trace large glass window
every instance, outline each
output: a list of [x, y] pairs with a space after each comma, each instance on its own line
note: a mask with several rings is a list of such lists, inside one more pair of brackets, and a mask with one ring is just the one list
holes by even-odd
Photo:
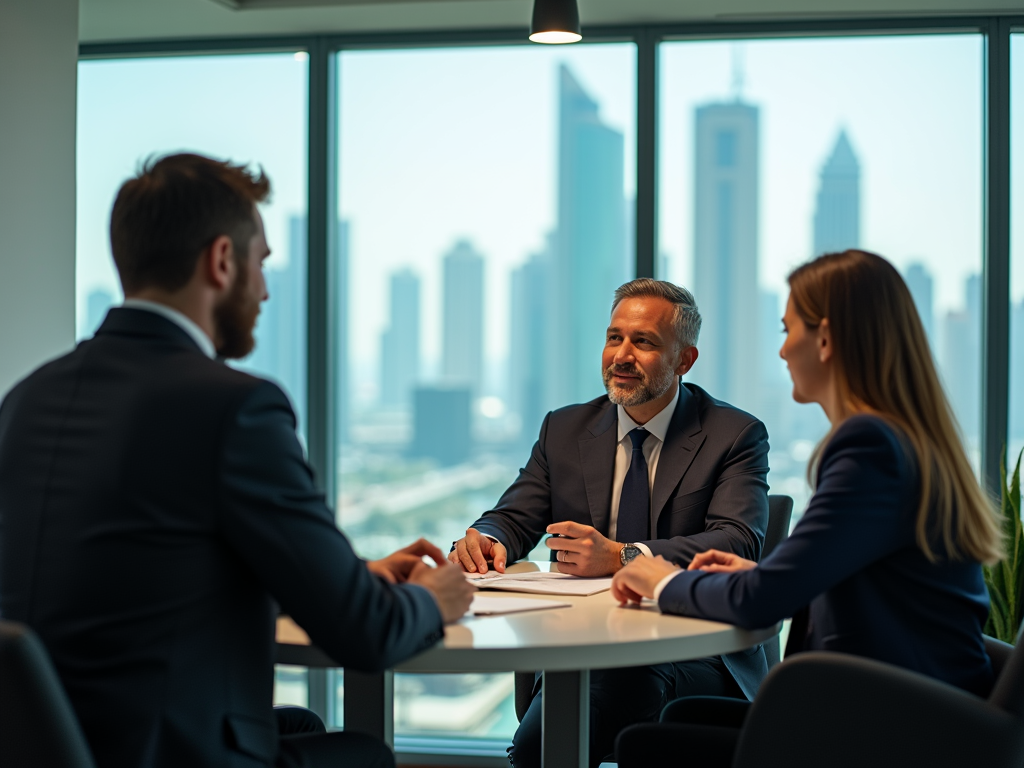
[[1024, 34], [1011, 34], [1011, 274], [1010, 347], [1009, 414], [1008, 435], [1008, 461], [1011, 471], [1024, 445]]
[[263, 307], [256, 331], [257, 347], [240, 366], [279, 381], [291, 397], [304, 432], [306, 389], [306, 302], [307, 54], [302, 52], [281, 54], [182, 57], [83, 61], [79, 66], [77, 181], [77, 337], [91, 337], [111, 305], [123, 299], [110, 253], [108, 233], [110, 212], [118, 188], [148, 157], [184, 151], [261, 166], [272, 179], [272, 199], [261, 210], [272, 255], [265, 265], [270, 300]]
[[978, 34], [731, 42], [672, 42], [660, 46], [659, 158], [659, 274], [693, 289], [704, 318], [698, 362], [689, 378], [716, 396], [760, 416], [770, 432], [771, 491], [795, 496], [798, 515], [809, 496], [804, 472], [809, 453], [828, 428], [819, 408], [794, 404], [785, 364], [777, 356], [789, 271], [817, 254], [857, 247], [883, 254], [901, 270], [915, 298], [974, 463], [979, 464], [981, 314], [983, 42]]
[[[546, 411], [601, 395], [600, 357], [614, 288], [634, 275], [635, 119], [635, 46], [594, 44], [557, 49], [529, 46], [444, 50], [349, 52], [339, 55], [341, 265], [351, 287], [342, 298], [343, 370], [338, 395], [347, 423], [342, 424], [337, 507], [341, 525], [363, 556], [378, 557], [422, 535], [445, 548], [498, 499], [525, 463]], [[511, 675], [480, 675], [453, 679], [447, 676], [400, 676], [396, 682], [396, 734], [405, 739], [457, 733], [494, 738], [502, 748], [515, 729]]]

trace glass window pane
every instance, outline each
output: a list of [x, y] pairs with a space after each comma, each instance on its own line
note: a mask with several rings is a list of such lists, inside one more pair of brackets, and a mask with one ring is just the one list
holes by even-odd
[[271, 301], [264, 303], [256, 331], [257, 348], [239, 366], [278, 381], [292, 398], [304, 431], [306, 388], [306, 300], [307, 54], [301, 53], [82, 61], [79, 65], [77, 180], [77, 272], [78, 338], [91, 337], [111, 305], [120, 303], [122, 296], [109, 249], [109, 214], [118, 188], [149, 156], [185, 151], [262, 166], [272, 181], [272, 199], [260, 208], [272, 254], [265, 271]]
[[[423, 535], [445, 548], [494, 503], [524, 465], [546, 411], [602, 395], [600, 360], [613, 290], [634, 275], [635, 121], [635, 46], [616, 44], [553, 49], [537, 46], [358, 52], [339, 55], [340, 201], [342, 370], [338, 394], [342, 423], [339, 471], [338, 519], [362, 555], [376, 558]], [[493, 741], [499, 754], [515, 729], [511, 675], [401, 676], [396, 679], [396, 731], [400, 740], [465, 734]]]
[[1016, 33], [1011, 35], [1011, 285], [1009, 413], [1007, 458], [1011, 471], [1024, 445], [1024, 34]]
[[660, 49], [659, 204], [659, 275], [692, 288], [704, 316], [699, 359], [688, 378], [716, 396], [754, 413], [766, 423], [772, 448], [770, 482], [773, 492], [794, 495], [798, 514], [809, 496], [804, 471], [813, 445], [826, 433], [827, 423], [819, 408], [793, 403], [785, 364], [778, 358], [788, 271], [816, 255], [857, 246], [884, 255], [901, 270], [916, 300], [975, 466], [979, 459], [981, 307], [982, 131], [982, 38], [977, 35], [665, 43]]

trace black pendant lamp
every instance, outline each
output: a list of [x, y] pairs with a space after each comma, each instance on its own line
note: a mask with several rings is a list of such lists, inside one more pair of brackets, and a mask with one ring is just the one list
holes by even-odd
[[577, 42], [582, 39], [577, 0], [534, 0], [534, 5], [531, 28], [530, 41], [547, 44], [563, 44]]

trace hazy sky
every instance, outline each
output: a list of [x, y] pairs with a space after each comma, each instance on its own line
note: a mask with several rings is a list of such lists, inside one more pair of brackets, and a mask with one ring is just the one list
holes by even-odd
[[[926, 262], [935, 276], [939, 309], [960, 306], [965, 275], [980, 270], [982, 205], [982, 39], [975, 35], [670, 43], [661, 50], [660, 152], [660, 239], [673, 279], [688, 283], [692, 274], [693, 110], [698, 104], [734, 98], [735, 62], [742, 62], [742, 98], [761, 107], [761, 188], [760, 283], [782, 291], [787, 270], [810, 256], [811, 226], [819, 171], [841, 127], [845, 127], [862, 165], [862, 244], [889, 256], [901, 267], [914, 259]], [[561, 47], [522, 46], [345, 53], [340, 59], [340, 209], [352, 226], [352, 345], [355, 364], [374, 367], [387, 314], [387, 275], [408, 264], [423, 277], [424, 353], [437, 357], [440, 259], [457, 238], [468, 237], [487, 258], [486, 335], [490, 357], [503, 358], [507, 349], [508, 272], [539, 248], [555, 223], [557, 67], [564, 60], [599, 104], [602, 121], [625, 133], [627, 196], [633, 197], [635, 173], [635, 48], [630, 44]], [[263, 165], [274, 182], [274, 199], [263, 211], [277, 266], [287, 261], [287, 218], [305, 213], [307, 63], [300, 54], [83, 61], [79, 69], [78, 272], [80, 302], [94, 286], [116, 290], [105, 229], [116, 188], [149, 153], [188, 149]], [[1014, 272], [1015, 297], [1024, 296], [1024, 267]], [[1024, 195], [1016, 196], [1015, 215], [1024, 220]], [[1019, 55], [1012, 65], [1024, 83], [1024, 66]], [[1022, 121], [1016, 120], [1014, 134], [1024, 141]]]

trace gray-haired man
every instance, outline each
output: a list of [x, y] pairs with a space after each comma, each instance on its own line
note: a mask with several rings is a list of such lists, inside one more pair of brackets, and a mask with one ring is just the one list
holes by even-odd
[[[485, 513], [455, 545], [448, 558], [470, 571], [487, 571], [489, 560], [497, 570], [529, 553], [545, 533], [558, 534], [546, 542], [563, 572], [587, 576], [609, 576], [635, 557], [660, 555], [685, 567], [696, 553], [711, 549], [734, 552], [754, 561], [759, 558], [767, 523], [767, 433], [761, 421], [679, 380], [696, 362], [701, 316], [691, 293], [670, 283], [641, 277], [620, 287], [615, 293], [601, 366], [608, 396], [548, 413], [528, 464], [492, 510]], [[596, 765], [612, 750], [616, 733], [629, 724], [655, 719], [665, 702], [679, 695], [711, 695], [753, 698], [768, 666], [760, 646], [748, 652], [679, 663], [591, 672], [591, 764]], [[541, 696], [538, 678], [530, 708], [519, 727], [509, 753], [514, 767], [521, 768], [540, 765]]]

